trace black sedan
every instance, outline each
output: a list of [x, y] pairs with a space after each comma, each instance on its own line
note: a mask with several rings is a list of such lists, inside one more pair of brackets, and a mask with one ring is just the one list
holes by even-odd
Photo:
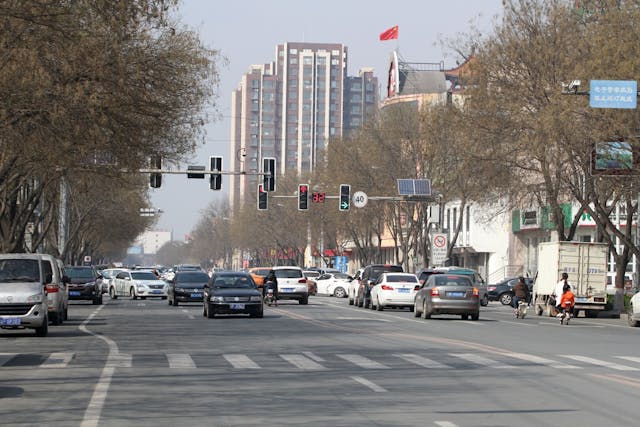
[[100, 279], [102, 278], [92, 266], [66, 266], [64, 269], [64, 274], [70, 278], [70, 282], [68, 285], [68, 290], [69, 300], [89, 300], [95, 305], [101, 305], [103, 301], [102, 298], [102, 291]]
[[169, 305], [178, 306], [180, 302], [196, 302], [201, 303], [203, 300], [204, 288], [210, 279], [207, 273], [200, 271], [177, 271], [172, 280], [168, 281], [169, 285], [168, 294], [168, 301]]
[[213, 274], [208, 283], [204, 288], [204, 304], [203, 315], [208, 318], [213, 318], [218, 314], [248, 314], [252, 317], [263, 317], [263, 301], [261, 293], [258, 289], [250, 274], [243, 272], [218, 272]]
[[[504, 305], [510, 305], [514, 294], [512, 289], [518, 281], [518, 277], [511, 277], [513, 278], [508, 278], [496, 284], [488, 285], [487, 288], [487, 294], [490, 301], [500, 301]], [[525, 278], [525, 282], [529, 288], [530, 296], [532, 293], [534, 280], [531, 278]]]

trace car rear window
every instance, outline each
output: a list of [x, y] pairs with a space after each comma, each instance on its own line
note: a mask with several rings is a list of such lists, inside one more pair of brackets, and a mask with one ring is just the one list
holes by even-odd
[[297, 269], [277, 269], [279, 270], [275, 270], [274, 269], [276, 278], [302, 278], [303, 276], [302, 271]]
[[443, 275], [439, 275], [435, 277], [435, 284], [438, 286], [472, 286], [472, 282], [471, 279], [465, 276], [455, 276]]
[[74, 279], [81, 278], [85, 279], [90, 279], [95, 278], [95, 275], [93, 270], [92, 269], [84, 268], [65, 268], [65, 273], [69, 278]]
[[417, 282], [417, 278], [415, 275], [411, 274], [408, 274], [404, 275], [388, 275], [386, 281], [389, 282]]
[[207, 273], [201, 272], [182, 272], [184, 273], [179, 273], [175, 276], [176, 281], [183, 282], [206, 282], [210, 279]]

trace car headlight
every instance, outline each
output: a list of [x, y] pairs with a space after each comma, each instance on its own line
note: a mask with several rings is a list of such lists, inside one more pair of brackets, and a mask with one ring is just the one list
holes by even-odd
[[148, 289], [148, 287], [146, 285], [142, 284], [137, 284], [136, 287], [137, 285], [137, 290], [140, 291], [144, 291]]
[[250, 299], [250, 301], [257, 302], [255, 301], [260, 301], [263, 299], [259, 296], [251, 296]]
[[175, 291], [179, 291], [180, 292], [184, 291], [184, 289], [180, 287], [176, 287], [175, 290]]
[[210, 299], [210, 301], [215, 302], [224, 302], [224, 297], [222, 296], [212, 296]]
[[36, 294], [29, 296], [26, 301], [28, 302], [26, 303], [40, 303], [43, 301], [43, 297], [42, 294]]

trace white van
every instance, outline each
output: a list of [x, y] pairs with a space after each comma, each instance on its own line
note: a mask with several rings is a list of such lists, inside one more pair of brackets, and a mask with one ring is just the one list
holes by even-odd
[[7, 329], [22, 329], [26, 328], [35, 329], [36, 335], [42, 337], [46, 336], [48, 332], [48, 312], [45, 274], [41, 254], [0, 254], [0, 328]]

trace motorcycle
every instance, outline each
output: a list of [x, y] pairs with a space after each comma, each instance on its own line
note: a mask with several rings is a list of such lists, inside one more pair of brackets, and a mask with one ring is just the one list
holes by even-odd
[[565, 302], [565, 305], [562, 312], [560, 316], [560, 321], [561, 325], [568, 325], [571, 317], [571, 303], [569, 302]]
[[265, 290], [266, 288], [264, 299], [264, 303], [268, 305], [269, 307], [273, 305], [277, 306], [277, 301], [275, 295], [275, 291], [272, 282], [267, 282], [269, 283], [265, 284]]

